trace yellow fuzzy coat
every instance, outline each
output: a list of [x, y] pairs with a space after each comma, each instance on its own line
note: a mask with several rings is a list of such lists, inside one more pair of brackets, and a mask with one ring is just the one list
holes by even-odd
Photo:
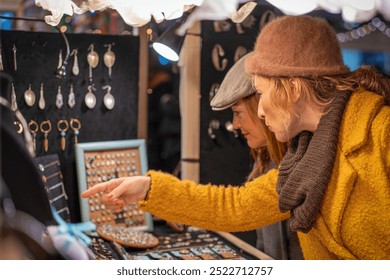
[[[346, 107], [340, 129], [338, 150], [332, 176], [328, 185], [322, 208], [314, 226], [307, 234], [299, 232], [298, 234], [305, 259], [390, 259], [390, 106], [383, 106], [383, 98], [377, 95], [359, 90], [352, 95]], [[142, 208], [161, 218], [211, 230], [232, 231], [242, 231], [255, 229], [288, 218], [290, 213], [281, 213], [278, 209], [278, 196], [275, 189], [278, 171], [274, 170], [241, 187], [196, 184], [191, 181], [181, 181], [168, 174], [149, 170], [148, 175], [153, 179], [148, 200], [141, 202]]]

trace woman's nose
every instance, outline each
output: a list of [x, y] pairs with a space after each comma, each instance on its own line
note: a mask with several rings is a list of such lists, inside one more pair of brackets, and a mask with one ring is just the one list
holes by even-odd
[[265, 119], [265, 115], [261, 104], [261, 99], [258, 104], [258, 111], [257, 113], [259, 118], [264, 120]]
[[233, 128], [236, 129], [240, 129], [241, 125], [240, 127], [240, 123], [234, 116], [233, 118]]

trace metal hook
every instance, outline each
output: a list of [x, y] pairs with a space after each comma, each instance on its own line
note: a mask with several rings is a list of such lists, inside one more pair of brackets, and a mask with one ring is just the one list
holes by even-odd
[[102, 89], [108, 89], [107, 92], [111, 92], [111, 86], [109, 85], [105, 85], [107, 86], [103, 86]]
[[90, 85], [88, 85], [88, 88], [87, 86], [89, 92], [93, 91], [91, 90], [96, 91], [96, 87], [95, 89], [94, 84]]
[[73, 49], [70, 55], [70, 56], [77, 55], [78, 51], [77, 47], [76, 49]]

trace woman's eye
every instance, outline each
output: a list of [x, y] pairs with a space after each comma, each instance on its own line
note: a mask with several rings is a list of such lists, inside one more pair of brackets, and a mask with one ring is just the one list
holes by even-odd
[[233, 113], [234, 117], [239, 118], [240, 118], [240, 112], [236, 112], [238, 111], [234, 112]]

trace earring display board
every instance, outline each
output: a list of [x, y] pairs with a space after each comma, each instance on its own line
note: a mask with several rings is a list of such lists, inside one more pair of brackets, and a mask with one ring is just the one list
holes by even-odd
[[[231, 109], [220, 111], [213, 111], [209, 103], [218, 91], [220, 85], [231, 67], [243, 56], [252, 50], [257, 36], [264, 25], [269, 21], [281, 14], [277, 9], [265, 2], [264, 4], [259, 3], [249, 16], [240, 23], [235, 23], [230, 20], [214, 21], [202, 21], [201, 80], [201, 119], [200, 170], [200, 182], [204, 183], [241, 185], [246, 179], [251, 170], [253, 163], [247, 143], [240, 133], [233, 128], [233, 117]], [[252, 245], [256, 245], [256, 232], [234, 233], [239, 236], [243, 236]]]
[[75, 164], [75, 143], [132, 139], [137, 138], [139, 62], [139, 37], [128, 35], [117, 36], [96, 34], [65, 34], [69, 42], [70, 55], [65, 66], [66, 75], [61, 79], [56, 77], [55, 73], [60, 64], [64, 64], [66, 57], [66, 45], [62, 36], [57, 32], [33, 32], [0, 30], [1, 53], [4, 71], [12, 77], [12, 85], [9, 91], [1, 93], [10, 103], [14, 101], [29, 125], [29, 129], [34, 138], [37, 157], [58, 153], [70, 210], [71, 222], [80, 222], [79, 197]]
[[[76, 145], [76, 163], [79, 193], [83, 192], [94, 185], [98, 183], [121, 177], [141, 175], [145, 174], [147, 170], [147, 161], [145, 141], [141, 139], [127, 140], [99, 142], [82, 143]], [[153, 225], [152, 218], [150, 214], [139, 209], [139, 203], [129, 204], [119, 213], [114, 213], [106, 208], [100, 201], [99, 194], [88, 199], [80, 199], [81, 217], [82, 221], [91, 221], [104, 230], [108, 224], [113, 231], [116, 228], [129, 228], [140, 231], [153, 231]]]

